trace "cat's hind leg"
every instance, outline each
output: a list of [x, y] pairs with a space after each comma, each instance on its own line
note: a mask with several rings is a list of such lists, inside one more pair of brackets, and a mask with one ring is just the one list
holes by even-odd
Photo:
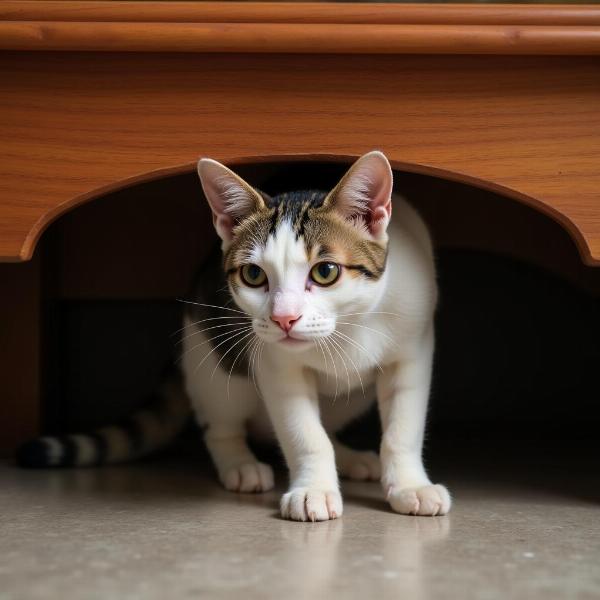
[[221, 482], [226, 489], [236, 492], [266, 492], [274, 487], [274, 478], [272, 468], [267, 464], [259, 462], [247, 445], [245, 428], [243, 423], [230, 421], [226, 423], [222, 422], [214, 422], [206, 424], [205, 435], [205, 441]]
[[236, 492], [264, 492], [274, 488], [274, 478], [272, 468], [258, 460], [247, 445], [247, 423], [256, 414], [259, 404], [258, 393], [246, 369], [240, 369], [236, 372], [223, 367], [217, 352], [207, 353], [206, 346], [202, 344], [202, 333], [194, 338], [193, 343], [184, 340], [183, 370], [185, 377], [185, 387], [200, 426], [204, 429], [204, 439], [221, 482], [226, 489]]
[[224, 376], [217, 371], [210, 386], [204, 387], [204, 393], [214, 384], [212, 402], [201, 402], [197, 414], [204, 427], [204, 438], [220, 480], [226, 489], [236, 492], [266, 492], [274, 487], [274, 478], [272, 469], [269, 465], [259, 462], [247, 444], [247, 423], [254, 415], [258, 408], [259, 398], [253, 385], [243, 376], [234, 374], [229, 381], [228, 392], [224, 392], [226, 385], [222, 390], [218, 380]]
[[367, 480], [376, 481], [381, 478], [381, 463], [378, 454], [372, 451], [362, 451], [353, 449], [340, 442], [334, 438], [333, 443], [337, 468], [338, 472], [341, 477], [355, 480]]

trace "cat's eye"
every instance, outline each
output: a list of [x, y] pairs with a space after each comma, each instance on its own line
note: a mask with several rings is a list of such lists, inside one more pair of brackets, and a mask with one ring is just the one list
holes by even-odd
[[240, 270], [240, 275], [243, 282], [247, 285], [251, 287], [259, 287], [265, 284], [267, 280], [266, 274], [262, 268], [257, 265], [253, 264], [247, 264], [242, 266]]
[[338, 264], [330, 262], [321, 262], [314, 265], [311, 270], [310, 275], [312, 281], [321, 286], [329, 286], [336, 282], [339, 277], [341, 271]]

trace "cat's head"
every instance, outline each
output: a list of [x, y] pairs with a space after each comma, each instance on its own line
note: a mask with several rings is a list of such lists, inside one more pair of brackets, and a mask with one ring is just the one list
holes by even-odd
[[383, 293], [388, 240], [387, 229], [391, 214], [392, 172], [384, 153], [374, 151], [360, 157], [331, 192], [310, 190], [290, 192], [271, 197], [255, 189], [226, 167], [212, 159], [200, 159], [198, 170], [204, 192], [212, 210], [214, 226], [222, 242], [224, 268], [232, 296], [239, 307], [252, 316], [255, 333], [264, 341], [280, 344], [282, 348], [301, 350], [313, 345], [314, 340], [331, 335], [346, 315], [371, 311]]

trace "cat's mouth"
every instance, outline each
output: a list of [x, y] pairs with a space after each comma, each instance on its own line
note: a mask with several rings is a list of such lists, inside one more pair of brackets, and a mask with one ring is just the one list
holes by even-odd
[[277, 342], [285, 346], [294, 347], [299, 347], [306, 344], [310, 343], [310, 340], [299, 338], [294, 337], [287, 335], [281, 339]]

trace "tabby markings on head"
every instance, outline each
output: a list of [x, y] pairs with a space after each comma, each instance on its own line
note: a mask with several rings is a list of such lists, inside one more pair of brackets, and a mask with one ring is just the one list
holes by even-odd
[[363, 230], [340, 216], [337, 212], [326, 206], [327, 193], [316, 190], [287, 192], [264, 200], [267, 206], [245, 218], [235, 227], [233, 241], [224, 256], [224, 268], [227, 275], [232, 275], [244, 264], [251, 261], [253, 250], [258, 247], [265, 247], [270, 236], [276, 236], [282, 223], [289, 223], [296, 240], [303, 239], [308, 262], [311, 258], [335, 259], [353, 274], [375, 280], [379, 279], [384, 273], [387, 254], [387, 245], [368, 239]]

